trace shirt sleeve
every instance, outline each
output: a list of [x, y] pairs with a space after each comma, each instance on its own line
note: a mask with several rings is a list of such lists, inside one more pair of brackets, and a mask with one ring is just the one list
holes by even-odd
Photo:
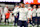
[[15, 17], [16, 15], [17, 17], [17, 14], [19, 11], [20, 10], [16, 8], [16, 10], [15, 8], [13, 12]]

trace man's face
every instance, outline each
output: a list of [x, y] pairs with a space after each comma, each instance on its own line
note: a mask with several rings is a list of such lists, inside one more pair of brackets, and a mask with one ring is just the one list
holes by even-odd
[[17, 5], [16, 6], [17, 8]]
[[5, 6], [8, 8], [8, 5]]
[[21, 3], [21, 7], [23, 7], [25, 5]]
[[36, 5], [35, 5], [32, 7], [36, 8]]
[[30, 7], [30, 4], [27, 6]]
[[19, 6], [18, 6], [19, 8], [21, 7]]

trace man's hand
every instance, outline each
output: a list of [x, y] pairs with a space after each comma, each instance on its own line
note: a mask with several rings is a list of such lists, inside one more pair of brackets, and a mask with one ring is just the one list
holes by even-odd
[[29, 21], [28, 22], [29, 24]]
[[29, 17], [28, 19], [28, 24], [29, 22]]
[[32, 14], [31, 16], [31, 22], [32, 20]]
[[32, 22], [32, 17], [31, 20]]
[[17, 19], [17, 16], [16, 17]]

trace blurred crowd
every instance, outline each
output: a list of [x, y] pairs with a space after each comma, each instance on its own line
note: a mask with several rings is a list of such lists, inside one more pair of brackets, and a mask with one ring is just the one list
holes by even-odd
[[[26, 20], [25, 18], [27, 18], [27, 23], [29, 23], [32, 24], [34, 26], [36, 23], [38, 25], [40, 24], [40, 5], [38, 5], [38, 8], [36, 8], [36, 5], [33, 5], [33, 7], [32, 8], [30, 4], [29, 3], [27, 7], [25, 6], [25, 4], [21, 3], [19, 5], [15, 5], [15, 7], [14, 8], [8, 8], [8, 5], [5, 6], [4, 8], [0, 6], [0, 25], [3, 19], [3, 22], [6, 24], [6, 21], [9, 24], [9, 23], [11, 21], [11, 22], [14, 22], [14, 25], [18, 24], [18, 25], [21, 25], [19, 24], [20, 23], [19, 20], [25, 21]], [[27, 12], [27, 17], [25, 15], [26, 12], [24, 12], [24, 9], [26, 9], [25, 11], [28, 10], [28, 12]], [[17, 13], [14, 13], [14, 11], [17, 11], [19, 8], [20, 12]], [[23, 12], [23, 13], [20, 13], [20, 12]], [[21, 18], [21, 16], [24, 16]], [[23, 14], [23, 13], [25, 13]], [[28, 20], [30, 20], [28, 21]], [[22, 8], [22, 9], [21, 8]], [[21, 9], [21, 10], [20, 9]], [[20, 17], [20, 18], [19, 17]], [[24, 20], [25, 19], [25, 20]], [[24, 22], [23, 23], [24, 23]]]

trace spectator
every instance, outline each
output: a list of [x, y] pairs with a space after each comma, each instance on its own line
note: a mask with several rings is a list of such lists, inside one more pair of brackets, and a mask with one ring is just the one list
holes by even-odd
[[39, 4], [37, 11], [37, 27], [39, 27], [40, 21], [40, 6]]

